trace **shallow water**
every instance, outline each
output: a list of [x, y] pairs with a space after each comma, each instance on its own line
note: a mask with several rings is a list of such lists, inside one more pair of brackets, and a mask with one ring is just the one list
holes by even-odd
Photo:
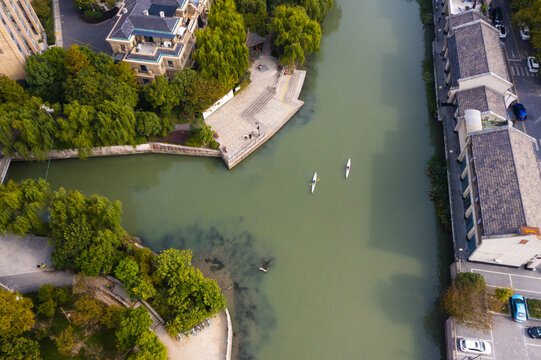
[[[441, 145], [440, 126], [427, 115], [421, 66], [425, 50], [423, 31], [416, 2], [394, 0], [343, 0], [329, 13], [325, 23], [320, 53], [309, 61], [306, 83], [300, 98], [307, 102], [299, 113], [272, 139], [231, 172], [219, 160], [165, 155], [142, 155], [127, 157], [52, 161], [48, 177], [54, 187], [76, 188], [88, 194], [95, 193], [123, 201], [123, 227], [156, 251], [169, 247], [191, 247], [197, 256], [218, 257], [230, 271], [234, 283], [235, 303], [230, 304], [237, 338], [242, 344], [235, 350], [236, 358], [277, 359], [438, 359], [443, 347], [443, 325], [435, 304], [446, 269], [450, 238], [441, 231], [428, 195], [429, 183], [424, 171], [428, 160]], [[47, 163], [13, 163], [8, 176], [14, 179], [44, 176]], [[320, 178], [313, 196], [309, 190], [309, 183], [315, 170]], [[256, 270], [265, 258], [273, 261], [266, 275]], [[348, 181], [344, 177], [345, 162], [351, 157], [352, 169]]]

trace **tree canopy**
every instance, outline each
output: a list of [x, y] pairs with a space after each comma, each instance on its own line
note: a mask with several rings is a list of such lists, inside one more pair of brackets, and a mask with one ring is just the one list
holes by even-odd
[[216, 0], [212, 6], [209, 14], [208, 27], [203, 30], [196, 31], [196, 41], [197, 49], [192, 55], [198, 64], [201, 75], [208, 79], [213, 78], [226, 88], [230, 88], [239, 81], [249, 65], [248, 52], [245, 42], [246, 36], [242, 17], [236, 10], [233, 0]]
[[49, 184], [42, 179], [37, 180], [27, 179], [20, 182], [9, 180], [4, 186], [0, 186], [0, 219], [0, 233], [11, 233], [17, 235], [23, 235], [29, 233], [43, 234], [45, 231], [45, 226], [44, 222], [45, 214], [51, 195]]
[[0, 339], [12, 339], [22, 334], [33, 326], [34, 322], [34, 315], [32, 311], [33, 304], [31, 300], [27, 298], [23, 298], [18, 292], [12, 292], [0, 289]]
[[534, 48], [541, 51], [541, 2], [537, 0], [513, 0], [511, 3], [511, 8], [516, 11], [512, 16], [513, 22], [516, 25], [523, 23], [527, 24], [529, 27], [531, 36], [530, 41]]
[[162, 281], [166, 289], [161, 295], [167, 299], [161, 299], [169, 306], [166, 316], [169, 320], [168, 325], [168, 331], [173, 336], [182, 331], [187, 331], [205, 319], [225, 309], [226, 301], [215, 281], [204, 277], [201, 272], [191, 265], [192, 252], [188, 250], [169, 249], [161, 253], [156, 260], [157, 265], [156, 274]]
[[123, 282], [123, 287], [131, 298], [141, 298], [145, 300], [155, 295], [156, 291], [150, 282], [144, 280], [140, 273], [138, 264], [134, 260], [128, 259], [122, 259], [115, 269], [115, 274], [118, 279]]
[[59, 269], [68, 268], [75, 269], [88, 276], [97, 276], [102, 272], [107, 273], [112, 271], [113, 257], [118, 247], [122, 245], [126, 233], [120, 225], [121, 206], [119, 201], [112, 202], [105, 198], [94, 194], [88, 198], [77, 191], [66, 192], [62, 187], [54, 195], [51, 203], [49, 220], [50, 234], [50, 241], [55, 247], [52, 257], [54, 266]]
[[493, 324], [492, 316], [488, 308], [486, 292], [486, 284], [482, 275], [468, 272], [466, 273], [459, 273], [456, 277], [452, 286], [445, 290], [441, 299], [441, 304], [443, 309], [448, 315], [453, 316], [458, 323], [464, 324], [470, 327], [485, 330], [489, 329]]
[[272, 29], [276, 36], [275, 43], [281, 53], [280, 62], [285, 65], [304, 64], [306, 54], [318, 52], [321, 35], [321, 30], [320, 26], [315, 20], [311, 20], [306, 13], [305, 9], [299, 6], [291, 7], [282, 5], [276, 8], [276, 12], [274, 20], [272, 24]]

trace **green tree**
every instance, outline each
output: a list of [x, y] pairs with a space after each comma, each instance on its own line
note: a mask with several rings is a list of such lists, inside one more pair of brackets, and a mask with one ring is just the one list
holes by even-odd
[[451, 229], [451, 220], [449, 199], [447, 177], [447, 166], [445, 158], [435, 154], [429, 161], [426, 173], [430, 178], [432, 185], [432, 187], [429, 192], [430, 198], [435, 204], [437, 215], [444, 226], [450, 233]]
[[75, 344], [74, 334], [73, 327], [70, 325], [60, 333], [58, 337], [53, 337], [59, 353], [62, 355], [66, 356], [70, 355]]
[[142, 89], [142, 95], [146, 101], [153, 109], [161, 114], [161, 116], [165, 116], [169, 115], [174, 107], [178, 106], [180, 98], [174, 87], [170, 85], [166, 77], [156, 77], [156, 80]]
[[0, 339], [0, 358], [4, 360], [42, 360], [39, 348], [39, 344], [35, 341], [27, 338], [21, 337], [16, 337], [11, 339]]
[[60, 117], [57, 122], [59, 129], [57, 133], [57, 138], [64, 148], [75, 149], [79, 149], [79, 157], [84, 158], [90, 154], [93, 146], [94, 148], [96, 141], [96, 136], [94, 126], [94, 121], [96, 117], [96, 111], [93, 106], [81, 105], [77, 101], [64, 105], [64, 113], [65, 117]]
[[77, 74], [80, 69], [90, 66], [90, 60], [84, 52], [80, 50], [80, 48], [76, 43], [68, 49], [66, 53], [65, 64], [66, 68], [70, 74]]
[[33, 0], [31, 3], [33, 9], [40, 20], [40, 21], [45, 28], [47, 18], [49, 17], [50, 9], [51, 2], [47, 0]]
[[136, 122], [134, 113], [132, 108], [126, 105], [122, 105], [111, 101], [106, 101], [102, 104], [95, 107], [97, 111], [95, 123], [96, 135], [96, 142], [98, 146], [125, 145], [135, 145], [135, 126]]
[[245, 44], [245, 38], [246, 36], [242, 17], [236, 10], [233, 0], [216, 0], [211, 9], [209, 15], [208, 27], [204, 30], [200, 30], [196, 32], [196, 39], [197, 49], [192, 56], [198, 63], [201, 75], [208, 79], [213, 78], [226, 88], [231, 88], [241, 77], [249, 66], [248, 54], [248, 50]]
[[148, 312], [145, 307], [141, 306], [137, 308], [126, 308], [120, 322], [120, 324], [116, 332], [117, 344], [120, 350], [124, 352], [129, 350], [137, 344], [137, 341], [144, 332], [149, 332], [149, 328], [152, 324], [152, 321]]
[[73, 323], [78, 325], [82, 325], [86, 327], [93, 327], [97, 326], [104, 312], [104, 305], [93, 297], [89, 295], [84, 295], [76, 301], [75, 305], [76, 311], [72, 318]]
[[267, 29], [266, 21], [268, 17], [266, 0], [236, 0], [238, 12], [242, 14], [244, 20], [245, 28], [253, 32], [256, 32], [260, 35], [265, 37]]
[[0, 104], [2, 103], [9, 102], [19, 104], [24, 104], [29, 99], [29, 95], [25, 91], [17, 82], [4, 75], [0, 75]]
[[47, 284], [40, 287], [38, 293], [39, 304], [38, 309], [38, 313], [46, 317], [51, 318], [53, 317], [56, 311], [57, 304], [54, 297], [55, 286], [51, 284]]
[[7, 290], [0, 289], [0, 338], [7, 339], [15, 338], [32, 327], [34, 323], [34, 315], [32, 311], [33, 304], [31, 300], [27, 298], [23, 298], [19, 293], [6, 291]]
[[280, 4], [286, 4], [291, 6], [295, 6], [297, 5], [303, 7], [310, 19], [317, 21], [319, 23], [322, 21], [327, 11], [331, 9], [333, 5], [333, 0], [283, 0]]
[[24, 106], [14, 103], [5, 103], [0, 106], [0, 142], [3, 146], [3, 153], [9, 155], [17, 153], [29, 160], [33, 154], [39, 160], [45, 159], [53, 145], [54, 141], [54, 136], [57, 129], [56, 122], [45, 111], [41, 109], [41, 102], [39, 98], [32, 97]]
[[195, 71], [188, 68], [186, 68], [176, 73], [171, 83], [177, 93], [179, 94], [180, 100], [179, 106], [186, 114], [193, 115], [202, 112], [208, 108], [224, 94], [226, 88], [218, 83], [218, 81], [212, 78], [208, 79], [201, 76]]
[[27, 179], [20, 182], [10, 180], [5, 184], [0, 186], [0, 217], [0, 234], [10, 233], [18, 235], [23, 235], [29, 233], [44, 233], [46, 227], [43, 220], [46, 209], [51, 196], [49, 184], [42, 179], [37, 180]]
[[118, 279], [123, 282], [124, 288], [130, 297], [134, 298], [135, 297], [145, 300], [155, 295], [155, 288], [147, 281], [146, 281], [141, 277], [137, 263], [133, 260], [129, 259], [122, 259], [115, 270], [115, 274]]
[[162, 281], [167, 291], [161, 294], [163, 298], [158, 300], [167, 304], [168, 308], [167, 315], [169, 319], [168, 328], [169, 333], [174, 336], [179, 332], [188, 330], [206, 318], [213, 316], [217, 313], [224, 310], [226, 306], [226, 301], [218, 286], [214, 280], [205, 278], [202, 273], [191, 265], [192, 253], [188, 250], [169, 249], [160, 254], [156, 260], [157, 265], [156, 274]]
[[445, 290], [441, 299], [441, 304], [443, 309], [449, 316], [453, 316], [457, 322], [480, 330], [489, 330], [493, 323], [492, 316], [488, 309], [486, 289], [486, 284], [484, 278], [479, 274], [471, 273], [459, 273], [456, 277], [452, 286]]
[[104, 326], [109, 329], [113, 329], [118, 327], [120, 323], [120, 319], [122, 318], [123, 310], [124, 309], [118, 306], [107, 306], [104, 311], [103, 315], [100, 319], [100, 324]]
[[157, 136], [166, 136], [173, 131], [175, 126], [174, 122], [170, 119], [165, 117], [160, 118], [156, 113], [152, 112], [135, 112], [136, 128], [137, 134], [141, 136], [148, 137], [152, 135]]
[[96, 276], [101, 272], [108, 273], [112, 268], [114, 253], [123, 242], [125, 232], [120, 225], [121, 204], [117, 201], [112, 202], [105, 198], [97, 195], [86, 198], [79, 191], [72, 191], [68, 193], [62, 187], [54, 194], [50, 209], [49, 223], [50, 229], [50, 243], [56, 247], [51, 257], [56, 269], [70, 268], [80, 271], [83, 275]]
[[529, 26], [531, 36], [530, 41], [534, 48], [541, 51], [541, 16], [538, 15], [541, 13], [541, 2], [534, 0], [513, 0], [511, 3], [511, 8], [516, 11], [512, 15], [513, 24], [517, 25], [523, 23]]
[[52, 47], [40, 54], [27, 57], [25, 66], [26, 78], [30, 93], [51, 103], [62, 102], [64, 97], [64, 83], [67, 76], [67, 72], [65, 65], [66, 50], [61, 47]]
[[293, 7], [288, 7], [283, 5], [276, 8], [276, 12], [274, 20], [272, 24], [272, 32], [276, 35], [275, 44], [278, 48], [280, 53], [280, 62], [285, 65], [292, 65], [304, 63], [306, 54], [318, 52], [321, 35], [321, 30], [320, 26], [316, 21], [309, 18], [303, 8], [299, 6]]
[[154, 332], [150, 331], [146, 331], [141, 334], [136, 341], [136, 345], [138, 348], [138, 352], [134, 353], [131, 353], [128, 357], [129, 360], [167, 360], [167, 350], [164, 344], [160, 342], [157, 336]]

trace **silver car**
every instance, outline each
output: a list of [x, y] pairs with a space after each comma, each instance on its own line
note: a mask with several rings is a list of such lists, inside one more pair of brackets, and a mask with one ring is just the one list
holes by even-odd
[[484, 341], [480, 340], [464, 338], [459, 338], [458, 340], [460, 349], [462, 352], [466, 352], [478, 354], [490, 354], [492, 350], [490, 344]]

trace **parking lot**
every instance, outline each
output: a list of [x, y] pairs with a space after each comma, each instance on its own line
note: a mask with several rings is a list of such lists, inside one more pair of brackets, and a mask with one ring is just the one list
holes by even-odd
[[[458, 360], [478, 359], [511, 360], [533, 360], [541, 359], [541, 339], [531, 339], [527, 333], [528, 328], [534, 326], [541, 326], [541, 321], [530, 319], [522, 323], [515, 322], [510, 315], [494, 314], [494, 325], [491, 331], [483, 332], [469, 328], [463, 325], [455, 324], [455, 332], [456, 336], [455, 343]], [[541, 298], [541, 273], [537, 271], [511, 268], [500, 266], [467, 262], [462, 262], [461, 271], [467, 271], [480, 274], [484, 277], [488, 287], [493, 289], [497, 287], [508, 287], [528, 298]], [[459, 351], [458, 342], [459, 338], [479, 339], [490, 344], [492, 348], [492, 354], [474, 358], [478, 355]]]
[[[525, 121], [516, 121], [514, 126], [537, 140], [536, 146], [538, 150], [541, 148], [541, 78], [539, 73], [532, 73], [528, 71], [527, 60], [528, 56], [534, 55], [535, 51], [530, 42], [521, 38], [519, 30], [511, 25], [511, 14], [509, 10], [510, 0], [494, 0], [494, 6], [503, 8], [503, 18], [504, 24], [508, 31], [507, 37], [504, 41], [506, 53], [509, 63], [509, 70], [515, 86], [515, 91], [521, 104], [525, 105], [529, 118]], [[538, 159], [541, 160], [541, 152], [537, 151]], [[514, 119], [513, 113], [509, 116]]]

